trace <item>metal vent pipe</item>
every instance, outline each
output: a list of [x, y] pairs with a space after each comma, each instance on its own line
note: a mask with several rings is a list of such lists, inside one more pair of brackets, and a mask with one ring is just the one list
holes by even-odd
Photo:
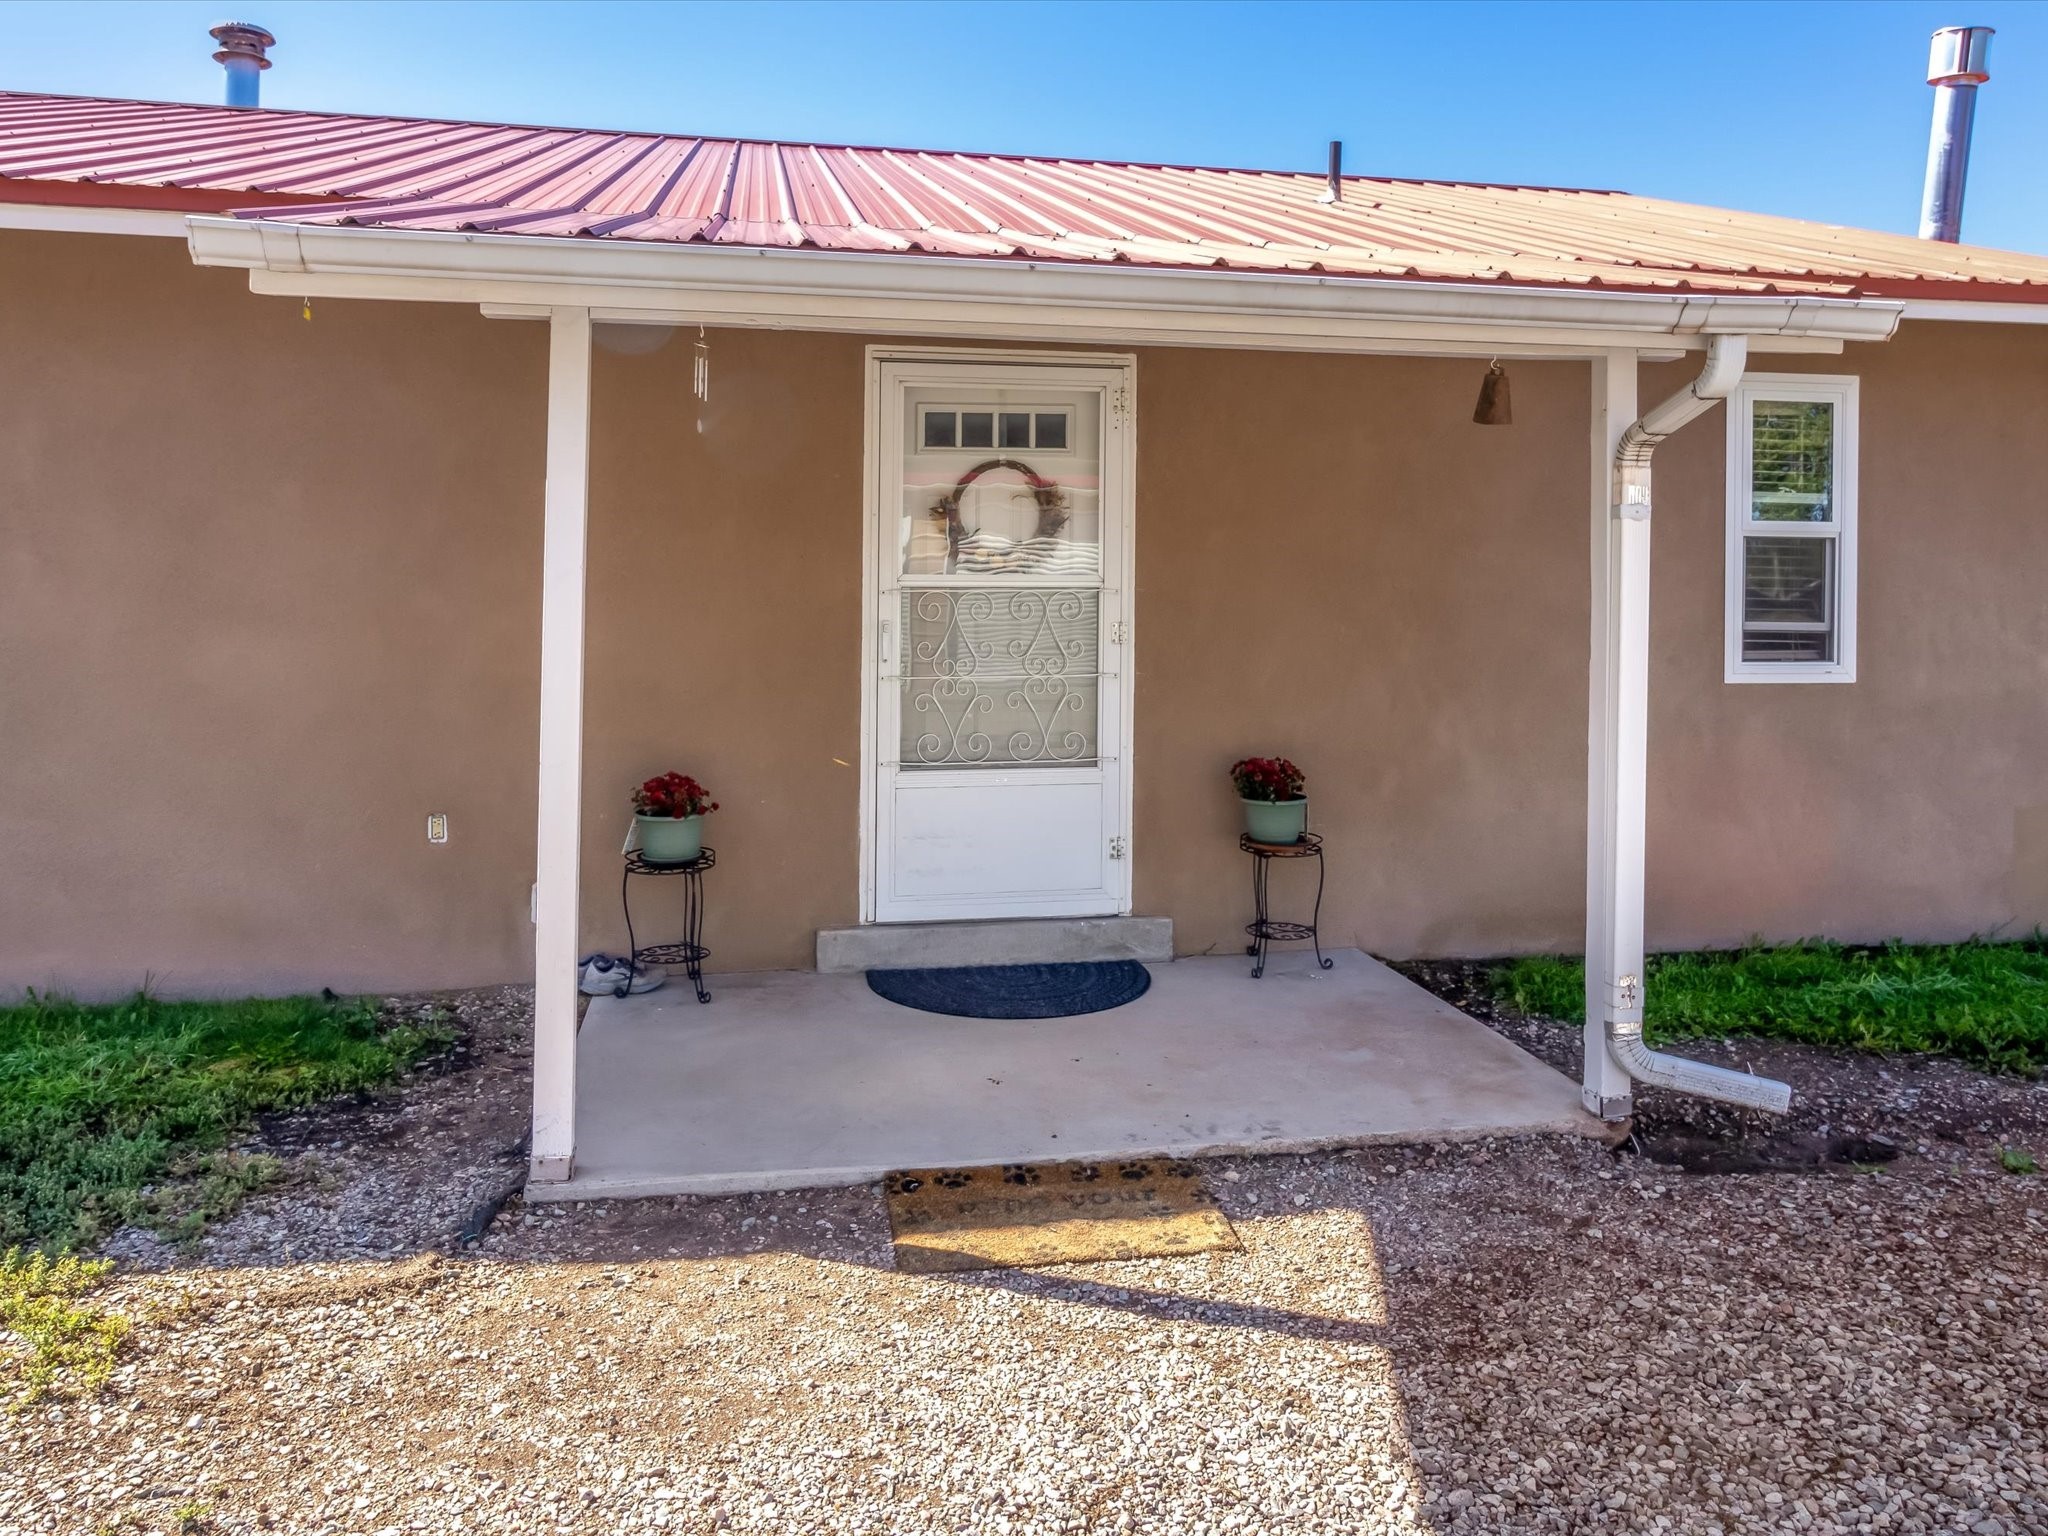
[[266, 29], [251, 23], [229, 21], [211, 28], [209, 35], [221, 45], [211, 57], [224, 68], [226, 79], [225, 105], [240, 108], [257, 108], [260, 104], [260, 81], [262, 72], [272, 67], [265, 51], [277, 41]]
[[1920, 238], [1952, 243], [1959, 240], [1977, 89], [1988, 77], [1988, 46], [1995, 29], [1987, 27], [1954, 27], [1937, 30], [1932, 36], [1927, 79], [1936, 92], [1919, 232]]

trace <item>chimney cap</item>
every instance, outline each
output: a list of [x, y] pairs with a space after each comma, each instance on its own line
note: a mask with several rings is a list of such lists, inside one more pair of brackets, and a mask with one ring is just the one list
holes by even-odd
[[1929, 85], [1977, 85], [1988, 81], [1988, 45], [1996, 29], [1981, 26], [1941, 28], [1932, 34], [1927, 79]]
[[226, 21], [210, 29], [208, 34], [222, 45], [213, 56], [214, 61], [226, 65], [230, 59], [249, 60], [256, 68], [266, 70], [272, 65], [265, 53], [266, 48], [276, 45], [276, 38], [260, 25], [237, 21]]

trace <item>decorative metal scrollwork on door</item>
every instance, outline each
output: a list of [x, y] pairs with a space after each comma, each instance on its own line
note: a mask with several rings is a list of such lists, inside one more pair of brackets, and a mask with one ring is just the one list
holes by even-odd
[[1086, 764], [1095, 762], [1101, 594], [1097, 589], [929, 588], [904, 592], [903, 766], [941, 767], [1032, 764]]

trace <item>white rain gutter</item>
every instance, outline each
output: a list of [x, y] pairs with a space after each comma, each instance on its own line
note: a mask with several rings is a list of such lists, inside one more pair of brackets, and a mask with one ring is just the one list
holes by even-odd
[[1087, 264], [356, 228], [194, 215], [187, 222], [190, 253], [198, 265], [244, 268], [259, 293], [477, 303], [496, 316], [538, 315], [545, 307], [589, 307], [594, 319], [892, 333], [1341, 350], [1348, 345], [1423, 340], [1465, 350], [1565, 354], [1659, 338], [1697, 347], [1705, 335], [1742, 333], [1758, 339], [1759, 349], [1832, 353], [1847, 341], [1884, 341], [1900, 322], [1899, 302], [1772, 295], [1617, 294], [1610, 291]]
[[[1613, 1061], [1634, 1081], [1780, 1114], [1790, 1107], [1791, 1091], [1788, 1084], [1650, 1050], [1643, 1040], [1642, 985], [1633, 974], [1609, 981], [1602, 991], [1612, 1004], [1603, 1020], [1606, 1048]], [[1718, 334], [1710, 340], [1705, 367], [1695, 380], [1632, 423], [1623, 433], [1613, 460], [1613, 500], [1615, 516], [1626, 521], [1647, 521], [1652, 509], [1652, 460], [1656, 447], [1676, 431], [1730, 396], [1741, 381], [1750, 349], [1747, 336]], [[1617, 956], [1617, 969], [1628, 961]]]
[[56, 204], [19, 203], [0, 201], [0, 229], [10, 229], [157, 237], [188, 238], [185, 213], [172, 210]]
[[1925, 320], [2023, 325], [2048, 325], [2048, 303], [1942, 300], [1907, 300], [1904, 306], [1903, 318], [1910, 320]]

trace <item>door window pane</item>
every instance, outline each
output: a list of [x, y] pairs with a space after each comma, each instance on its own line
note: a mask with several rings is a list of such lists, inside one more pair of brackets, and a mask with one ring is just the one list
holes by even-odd
[[[901, 559], [893, 642], [900, 689], [896, 752], [901, 771], [1081, 767], [1098, 765], [1102, 626], [1102, 397], [1100, 391], [1023, 384], [971, 389], [921, 383], [905, 389], [899, 522]], [[935, 418], [958, 423], [952, 443], [930, 429]]]
[[1098, 582], [1101, 570], [1101, 394], [1024, 386], [968, 393], [934, 386], [912, 386], [905, 395], [899, 568], [903, 577], [974, 577], [1053, 585]]
[[1760, 521], [1827, 522], [1833, 520], [1835, 413], [1833, 402], [1753, 400], [1752, 404], [1751, 473], [1751, 518]]

